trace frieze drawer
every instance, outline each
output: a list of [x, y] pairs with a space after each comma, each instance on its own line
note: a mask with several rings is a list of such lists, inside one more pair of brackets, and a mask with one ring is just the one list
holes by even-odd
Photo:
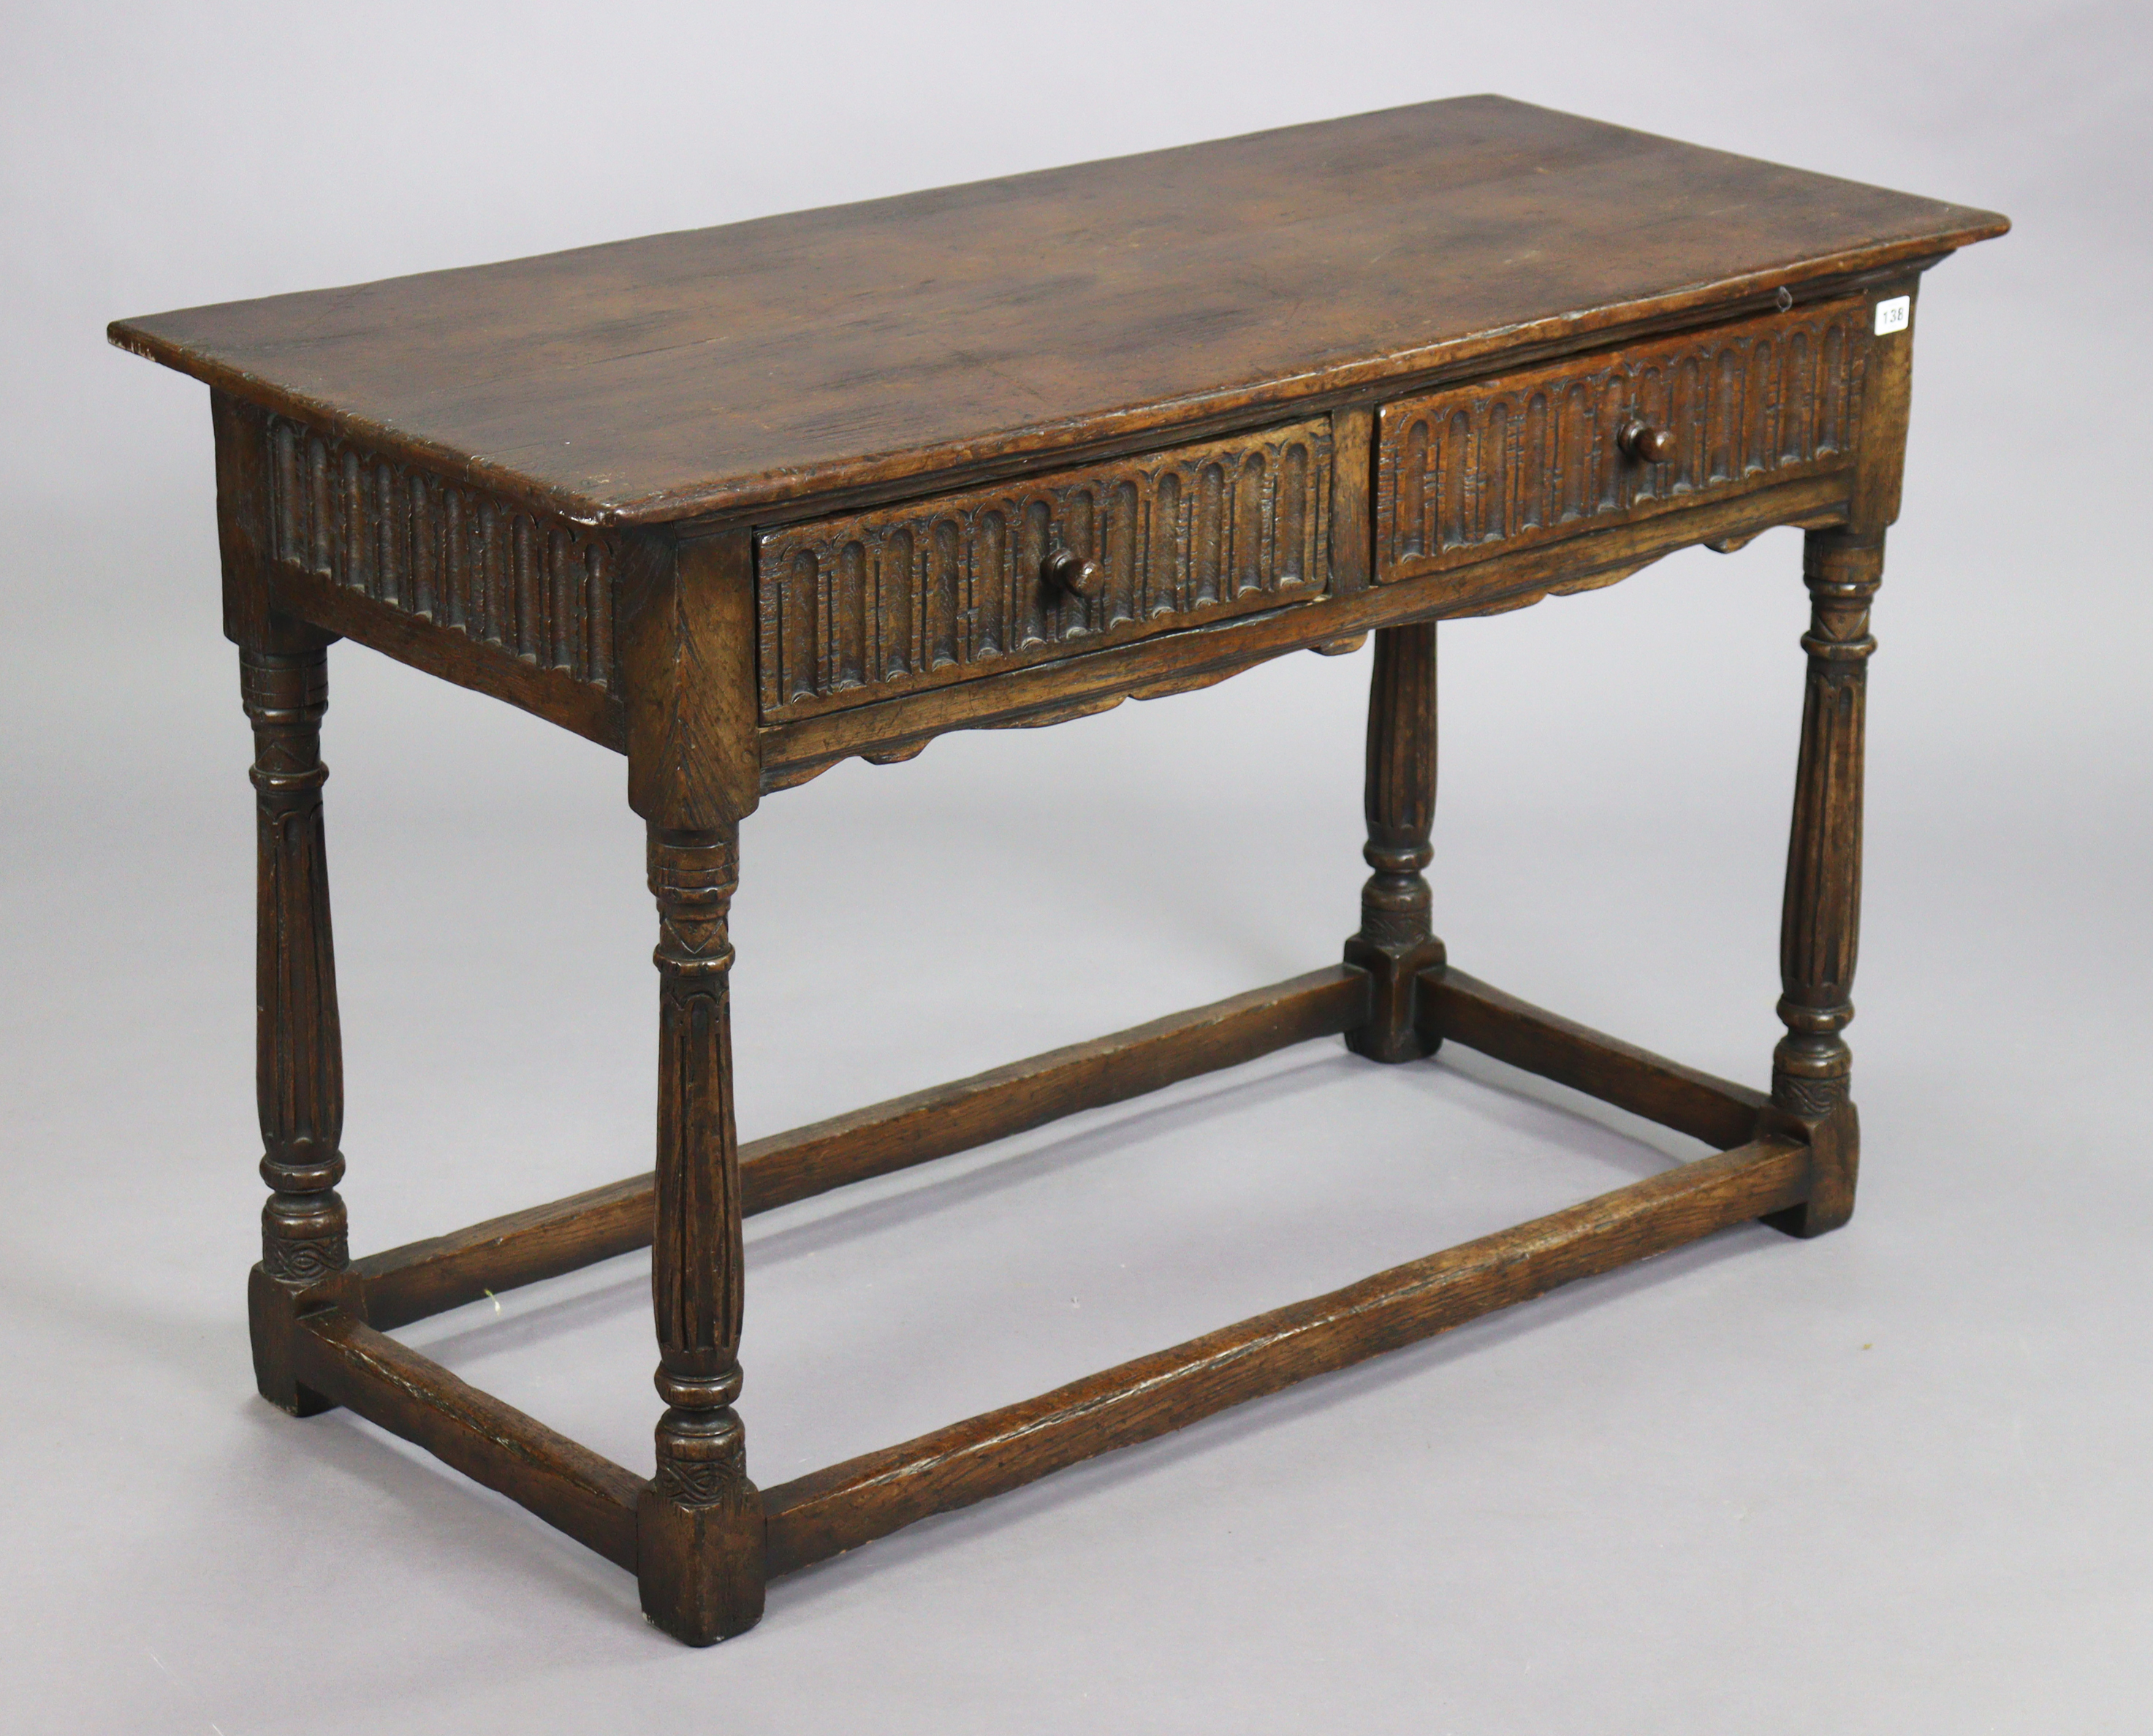
[[1081, 652], [1219, 618], [1320, 597], [1328, 581], [1332, 445], [1329, 418], [767, 531], [756, 538], [760, 704], [766, 722], [797, 718]]
[[1596, 528], [1850, 465], [1858, 442], [1865, 373], [1872, 343], [1866, 302], [1854, 298], [1645, 343], [1387, 404], [1379, 416], [1376, 515], [1378, 581], [1403, 580]]

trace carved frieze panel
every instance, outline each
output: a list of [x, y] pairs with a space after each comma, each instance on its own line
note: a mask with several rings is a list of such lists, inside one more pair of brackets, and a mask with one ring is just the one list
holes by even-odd
[[562, 671], [578, 680], [604, 687], [613, 667], [613, 598], [618, 552], [607, 533], [532, 510], [484, 490], [369, 453], [363, 448], [281, 417], [269, 418], [269, 551], [278, 565], [349, 588], [399, 611], [456, 631], [537, 667]]

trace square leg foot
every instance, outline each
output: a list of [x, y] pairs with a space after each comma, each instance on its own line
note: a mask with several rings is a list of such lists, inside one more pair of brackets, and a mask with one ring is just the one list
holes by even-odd
[[1807, 1240], [1843, 1226], [1853, 1214], [1859, 1165], [1859, 1125], [1857, 1111], [1852, 1103], [1845, 1103], [1821, 1120], [1803, 1122], [1810, 1152], [1811, 1182], [1809, 1196], [1803, 1204], [1764, 1216], [1761, 1221], [1783, 1233]]
[[1443, 1039], [1429, 1022], [1418, 1017], [1418, 980], [1421, 972], [1442, 969], [1447, 962], [1443, 942], [1431, 937], [1402, 943], [1388, 943], [1357, 935], [1348, 939], [1344, 950], [1344, 963], [1367, 972], [1371, 985], [1367, 1023], [1343, 1033], [1348, 1049], [1365, 1058], [1391, 1064], [1423, 1058], [1434, 1053]]
[[337, 1408], [336, 1402], [298, 1383], [294, 1371], [293, 1347], [302, 1315], [338, 1303], [357, 1310], [357, 1287], [342, 1276], [303, 1291], [294, 1291], [269, 1277], [259, 1264], [251, 1270], [248, 1292], [250, 1338], [258, 1390], [262, 1397], [293, 1416], [307, 1417]]
[[764, 1521], [760, 1492], [745, 1480], [733, 1485], [712, 1503], [685, 1503], [661, 1480], [646, 1490], [638, 1505], [638, 1568], [642, 1608], [651, 1623], [687, 1645], [708, 1646], [746, 1632], [761, 1620], [765, 1603]]

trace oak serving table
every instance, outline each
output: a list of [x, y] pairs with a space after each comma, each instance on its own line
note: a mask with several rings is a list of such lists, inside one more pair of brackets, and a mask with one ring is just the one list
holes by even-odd
[[[1867, 619], [1899, 500], [1918, 279], [1953, 249], [2005, 231], [2001, 216], [1724, 155], [1493, 97], [1474, 97], [825, 211], [115, 323], [112, 340], [211, 387], [226, 632], [238, 645], [258, 807], [258, 1096], [269, 1195], [249, 1306], [260, 1390], [295, 1415], [344, 1404], [508, 1496], [634, 1574], [649, 1618], [691, 1644], [741, 1633], [761, 1615], [766, 1580], [1081, 1460], [1747, 1219], [1812, 1236], [1850, 1216], [1858, 1149], [1845, 1040], [1856, 942]], [[749, 1481], [740, 1416], [743, 1216], [1327, 1036], [1376, 1062], [1409, 1062], [1453, 1041], [1579, 1089], [1716, 1147], [1703, 1160], [909, 1442], [766, 1490]], [[1291, 650], [1346, 651], [1373, 632], [1362, 919], [1339, 963], [1265, 989], [738, 1148], [730, 1074], [727, 922], [741, 823], [761, 800], [851, 756], [895, 763], [949, 729], [1048, 723], [1213, 683]], [[342, 637], [524, 708], [624, 755], [659, 913], [659, 1043], [655, 1172], [366, 1259], [349, 1257], [339, 1140], [344, 1095], [321, 808], [326, 647]], [[1730, 549], [1779, 524], [1805, 530], [1807, 681], [1783, 917], [1781, 1020], [1769, 1094], [1708, 1076], [1528, 1006], [1451, 967], [1430, 926], [1437, 623], [1609, 584], [1687, 545]], [[567, 1440], [387, 1336], [401, 1323], [649, 1245], [663, 1410], [649, 1479]]]

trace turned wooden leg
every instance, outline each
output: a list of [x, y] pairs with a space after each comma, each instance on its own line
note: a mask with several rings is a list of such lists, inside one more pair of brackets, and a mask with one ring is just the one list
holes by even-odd
[[649, 828], [649, 884], [659, 909], [660, 1039], [653, 1293], [660, 1358], [655, 1384], [668, 1406], [656, 1429], [656, 1473], [638, 1514], [642, 1607], [652, 1622], [689, 1644], [706, 1645], [744, 1632], [761, 1618], [764, 1601], [763, 1525], [760, 1495], [746, 1475], [743, 1424], [731, 1406], [742, 1385], [737, 1355], [743, 1303], [741, 1206], [730, 1074], [727, 914], [737, 882], [737, 830], [684, 831]]
[[1431, 935], [1431, 891], [1420, 871], [1429, 863], [1437, 773], [1436, 626], [1427, 621], [1377, 631], [1368, 710], [1364, 803], [1368, 836], [1363, 856], [1373, 871], [1363, 887], [1362, 929], [1346, 943], [1344, 961], [1371, 973], [1371, 1019], [1345, 1038], [1353, 1051], [1382, 1062], [1402, 1062], [1431, 1053], [1441, 1039], [1416, 1028], [1415, 983], [1418, 972], [1445, 963], [1443, 944]]
[[336, 1188], [345, 1165], [338, 1147], [343, 1110], [341, 1058], [323, 818], [320, 723], [327, 705], [326, 647], [288, 633], [298, 649], [241, 651], [243, 701], [254, 732], [257, 830], [257, 1103], [265, 1150], [260, 1172], [272, 1191], [262, 1215], [262, 1258], [250, 1282], [250, 1316], [257, 1381], [264, 1397], [298, 1415], [328, 1409], [328, 1401], [298, 1386], [292, 1375], [288, 1345], [291, 1323], [309, 1302], [336, 1289], [348, 1264], [347, 1213]]
[[1802, 642], [1809, 657], [1804, 717], [1783, 911], [1779, 1017], [1788, 1030], [1774, 1053], [1773, 1099], [1779, 1114], [1805, 1129], [1812, 1148], [1812, 1193], [1807, 1202], [1766, 1220], [1789, 1233], [1809, 1237], [1839, 1227], [1852, 1215], [1859, 1155], [1858, 1119], [1850, 1093], [1850, 1052], [1840, 1033], [1854, 1017], [1851, 997], [1859, 933], [1866, 665], [1875, 647], [1869, 614], [1882, 570], [1883, 534], [1823, 530], [1807, 534], [1804, 571], [1812, 604], [1811, 625]]

